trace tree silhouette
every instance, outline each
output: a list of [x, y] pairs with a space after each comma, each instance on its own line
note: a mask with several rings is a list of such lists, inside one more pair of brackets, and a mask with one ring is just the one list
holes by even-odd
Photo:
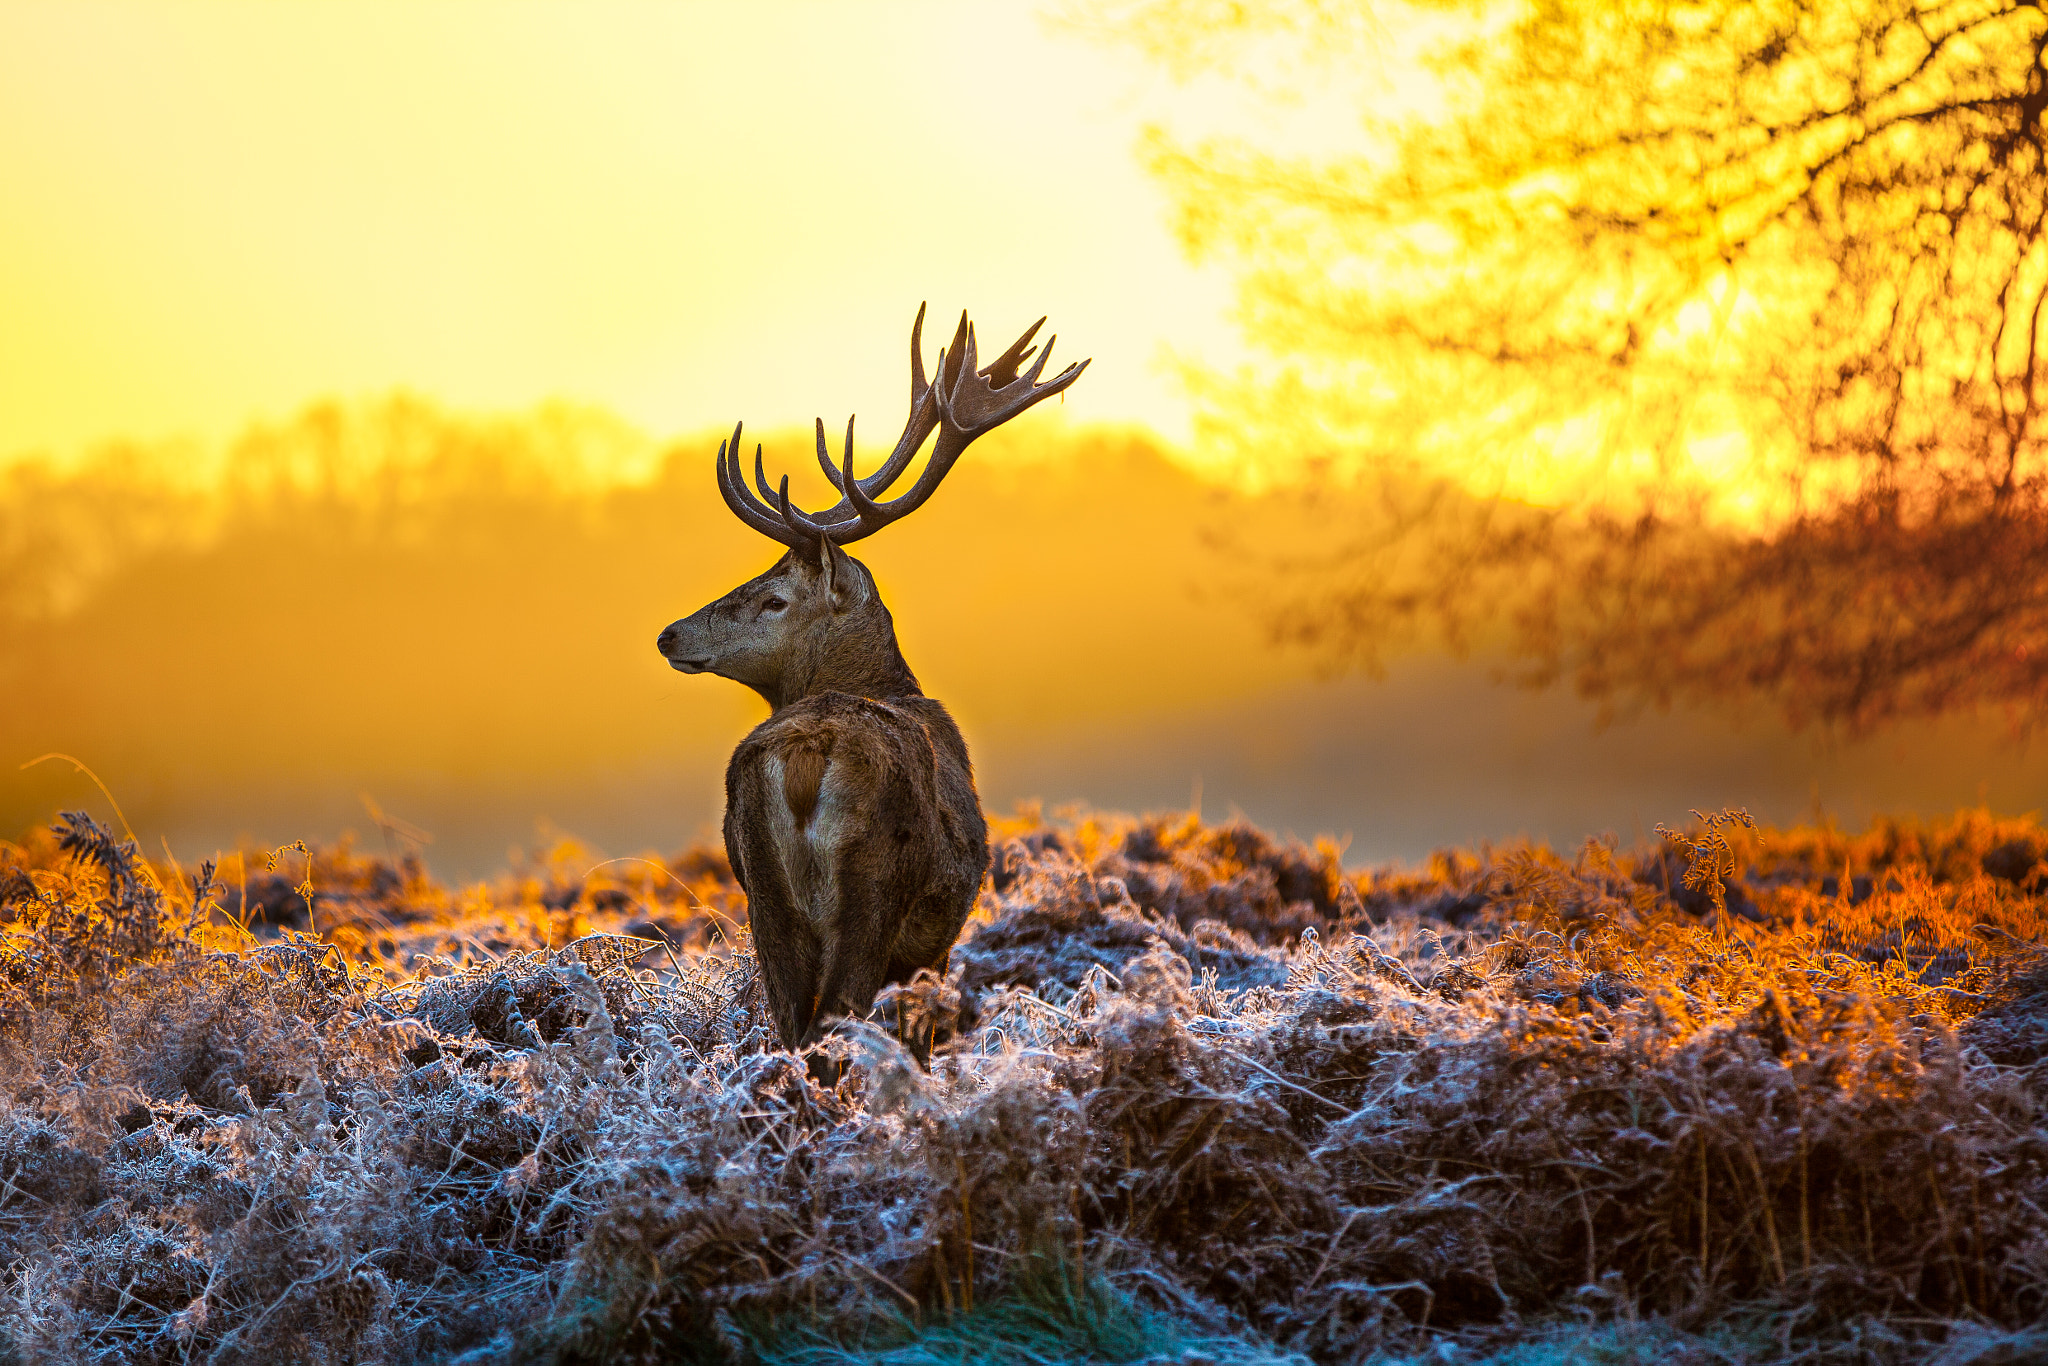
[[[1187, 145], [1155, 133], [1146, 154], [1173, 193], [1186, 246], [1237, 272], [1241, 324], [1264, 363], [1205, 385], [1207, 428], [1383, 484], [1390, 516], [1288, 561], [1270, 614], [1276, 635], [1315, 646], [1335, 662], [1372, 661], [1386, 642], [1425, 625], [1491, 633], [1532, 683], [1563, 679], [1614, 708], [1682, 698], [1768, 697], [1792, 718], [1865, 730], [1900, 718], [1991, 706], [2030, 724], [2048, 702], [2048, 471], [2044, 466], [2048, 307], [2047, 20], [2034, 4], [1889, 0], [1766, 3], [1552, 0], [1524, 7], [1426, 3], [1419, 10], [1461, 33], [1437, 53], [1447, 113], [1362, 128], [1357, 155], [1302, 157], [1227, 139]], [[1096, 16], [1181, 74], [1276, 50], [1343, 72], [1337, 39], [1363, 31], [1360, 7], [1301, 0], [1250, 8], [1202, 0], [1152, 0], [1097, 9]]]

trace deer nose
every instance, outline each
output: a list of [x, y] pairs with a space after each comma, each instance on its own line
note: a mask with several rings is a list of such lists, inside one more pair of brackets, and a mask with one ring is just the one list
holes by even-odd
[[657, 648], [665, 656], [669, 654], [674, 644], [675, 638], [674, 626], [671, 626], [662, 630], [657, 639]]

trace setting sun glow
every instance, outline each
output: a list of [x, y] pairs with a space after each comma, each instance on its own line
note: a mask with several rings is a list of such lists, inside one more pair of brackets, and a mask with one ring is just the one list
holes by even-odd
[[1187, 265], [1168, 234], [1162, 197], [1131, 154], [1150, 87], [1141, 65], [1045, 25], [1024, 5], [358, 4], [86, 3], [0, 7], [0, 460], [125, 436], [223, 438], [256, 416], [283, 416], [314, 396], [410, 389], [467, 409], [518, 409], [556, 398], [603, 407], [656, 434], [727, 422], [806, 423], [816, 414], [901, 420], [904, 332], [921, 299], [944, 319], [965, 305], [995, 331], [1050, 313], [1069, 357], [1097, 356], [1082, 410], [1087, 418], [1142, 422], [1172, 437], [1186, 424], [1161, 348], [1226, 349], [1225, 283]]

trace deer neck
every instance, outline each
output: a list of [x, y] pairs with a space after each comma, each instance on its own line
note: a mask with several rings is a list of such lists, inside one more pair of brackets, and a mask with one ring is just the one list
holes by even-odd
[[922, 696], [921, 688], [900, 651], [889, 614], [877, 601], [872, 608], [842, 623], [797, 654], [770, 688], [759, 689], [775, 712], [818, 693], [836, 692], [875, 698]]

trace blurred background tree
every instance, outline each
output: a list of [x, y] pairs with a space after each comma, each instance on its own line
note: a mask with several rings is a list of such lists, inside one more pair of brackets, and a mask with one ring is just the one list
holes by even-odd
[[[1863, 732], [1903, 718], [1993, 707], [2025, 727], [2048, 705], [2048, 489], [2044, 468], [2042, 343], [2048, 331], [2048, 168], [2044, 168], [2048, 25], [2038, 7], [2009, 0], [1876, 0], [1384, 5], [1134, 0], [1078, 16], [1161, 62], [1178, 79], [1223, 75], [1280, 105], [1318, 84], [1350, 89], [1361, 114], [1354, 147], [1300, 153], [1239, 138], [1149, 137], [1145, 153], [1172, 193], [1187, 249], [1236, 273], [1240, 322], [1257, 359], [1235, 375], [1200, 375], [1206, 440], [1241, 447], [1263, 469], [1286, 450], [1311, 488], [1335, 480], [1378, 487], [1384, 518], [1337, 527], [1311, 552], [1288, 559], [1264, 608], [1276, 637], [1314, 647], [1332, 664], [1374, 666], [1388, 647], [1423, 632], [1505, 647], [1523, 682], [1566, 680], [1615, 710], [1678, 700], [1768, 699], [1793, 719]], [[1435, 93], [1386, 118], [1406, 42], [1436, 73]]]

